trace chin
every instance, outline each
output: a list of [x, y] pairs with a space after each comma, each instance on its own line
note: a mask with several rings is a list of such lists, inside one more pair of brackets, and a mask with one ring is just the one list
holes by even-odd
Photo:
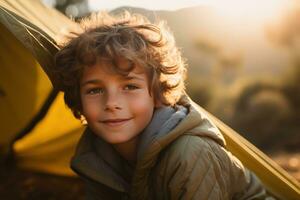
[[116, 137], [112, 138], [109, 138], [109, 140], [105, 140], [109, 143], [112, 144], [121, 144], [129, 142], [135, 139], [137, 137]]

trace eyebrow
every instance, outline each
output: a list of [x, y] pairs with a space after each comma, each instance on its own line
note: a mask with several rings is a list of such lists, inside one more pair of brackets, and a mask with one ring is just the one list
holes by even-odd
[[87, 81], [86, 81], [80, 85], [82, 86], [82, 87], [86, 85], [93, 84], [97, 84], [102, 83], [102, 81], [98, 79], [92, 79]]
[[137, 76], [132, 75], [130, 76], [122, 77], [126, 80], [130, 80], [135, 79], [142, 81], [145, 81], [143, 80], [145, 79]]
[[[92, 80], [88, 80], [81, 84], [81, 88], [82, 87], [89, 84], [97, 84], [101, 83], [99, 84], [103, 83], [103, 81], [99, 79], [90, 79]], [[145, 81], [144, 79], [137, 76], [132, 75], [130, 76], [121, 77], [121, 79], [128, 80], [133, 80], [135, 79], [141, 81]]]

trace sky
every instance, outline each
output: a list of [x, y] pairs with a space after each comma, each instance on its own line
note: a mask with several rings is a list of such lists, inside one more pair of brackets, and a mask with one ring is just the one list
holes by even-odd
[[194, 6], [201, 5], [205, 5], [214, 7], [220, 15], [231, 18], [250, 18], [257, 21], [262, 20], [266, 20], [273, 17], [281, 14], [284, 10], [289, 2], [293, 0], [261, 0], [263, 1], [255, 0], [150, 0], [110, 0], [88, 0], [89, 7], [92, 11], [101, 10], [110, 10], [118, 7], [125, 6], [130, 6], [144, 8], [152, 10], [176, 10], [181, 8]]
[[106, 9], [110, 10], [122, 6], [131, 6], [138, 7], [155, 10], [174, 10], [182, 8], [187, 7], [198, 5], [210, 5], [215, 7], [224, 8], [224, 10], [237, 9], [244, 11], [247, 9], [266, 10], [269, 12], [269, 10], [280, 9], [280, 7], [286, 4], [290, 0], [265, 0], [261, 1], [257, 0], [150, 0], [152, 1], [146, 0], [92, 0], [88, 0], [88, 4], [92, 10]]
[[[216, 10], [218, 14], [225, 18], [249, 20], [256, 22], [269, 21], [269, 19], [273, 19], [283, 13], [285, 9], [291, 2], [296, 0], [233, 0], [150, 0], [88, 0], [88, 6], [91, 11], [104, 10], [111, 10], [123, 6], [129, 6], [143, 8], [151, 10], [177, 10], [182, 8], [195, 6], [202, 5], [211, 6]], [[52, 6], [55, 2], [55, 0], [41, 0], [45, 3]]]
[[92, 10], [96, 10], [103, 9], [109, 10], [122, 6], [131, 6], [144, 8], [154, 10], [174, 10], [182, 8], [187, 7], [204, 4], [209, 1], [207, 0], [172, 0], [174, 1], [168, 0], [150, 0], [152, 1], [146, 0], [96, 0], [88, 0], [89, 5]]

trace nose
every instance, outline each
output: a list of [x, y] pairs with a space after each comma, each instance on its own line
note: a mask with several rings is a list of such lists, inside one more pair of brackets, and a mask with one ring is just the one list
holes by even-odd
[[119, 95], [117, 91], [109, 91], [107, 92], [106, 101], [103, 103], [105, 104], [104, 108], [106, 111], [110, 111], [119, 110], [121, 109], [121, 101], [122, 97]]

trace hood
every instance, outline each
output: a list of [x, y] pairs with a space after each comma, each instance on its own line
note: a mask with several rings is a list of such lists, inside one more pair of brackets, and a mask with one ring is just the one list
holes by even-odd
[[[163, 107], [155, 110], [152, 120], [140, 135], [140, 141], [138, 145], [137, 160], [133, 176], [131, 188], [132, 189], [141, 184], [143, 185], [147, 179], [150, 170], [155, 164], [159, 154], [166, 147], [177, 138], [184, 134], [209, 137], [221, 145], [225, 147], [225, 141], [219, 130], [216, 127], [201, 110], [202, 109], [187, 97], [185, 97], [182, 104], [174, 107]], [[122, 192], [128, 192], [130, 188], [130, 183], [124, 179], [124, 164], [126, 167], [126, 164], [119, 154], [115, 151], [113, 147], [94, 134], [87, 128], [79, 142], [76, 152], [71, 163], [71, 168], [79, 174], [108, 186]]]
[[225, 146], [225, 141], [223, 136], [219, 130], [202, 110], [202, 108], [195, 103], [190, 99], [187, 96], [184, 100], [184, 104], [175, 106], [175, 108], [169, 107], [163, 107], [157, 110], [154, 114], [153, 118], [151, 122], [143, 132], [141, 136], [140, 143], [138, 147], [138, 162], [142, 162], [147, 165], [145, 160], [150, 160], [163, 149], [176, 139], [178, 137], [184, 134], [187, 135], [192, 135], [205, 137], [209, 137], [222, 146]]
[[157, 134], [152, 140], [151, 142], [144, 151], [142, 158], [138, 160], [135, 173], [133, 178], [131, 191], [136, 191], [142, 185], [146, 185], [150, 175], [150, 170], [155, 164], [158, 158], [159, 153], [165, 148], [172, 142], [182, 135], [191, 135], [204, 137], [208, 137], [210, 138], [220, 145], [225, 147], [226, 144], [223, 136], [219, 130], [202, 110], [204, 110], [191, 100], [188, 96], [184, 96], [181, 101], [183, 106], [187, 109], [187, 114], [173, 129], [166, 133]]

